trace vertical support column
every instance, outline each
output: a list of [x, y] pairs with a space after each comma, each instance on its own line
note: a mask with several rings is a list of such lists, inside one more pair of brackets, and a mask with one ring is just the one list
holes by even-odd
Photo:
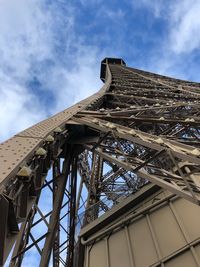
[[12, 255], [9, 267], [20, 267], [24, 256], [25, 250], [24, 250], [28, 242], [31, 229], [31, 226], [33, 222], [34, 216], [36, 211], [34, 205], [32, 209], [31, 209], [25, 222], [23, 222], [20, 228], [20, 232], [17, 239]]
[[56, 189], [54, 202], [53, 209], [49, 224], [48, 231], [45, 241], [44, 247], [42, 253], [40, 264], [40, 267], [47, 267], [50, 259], [51, 253], [55, 238], [56, 230], [58, 229], [57, 227], [59, 223], [59, 216], [61, 207], [67, 182], [68, 177], [70, 169], [71, 157], [71, 150], [69, 150], [67, 155], [64, 161], [63, 166], [62, 174], [61, 175], [57, 177], [56, 182], [57, 180], [57, 189]]
[[[59, 267], [59, 253], [60, 235], [60, 227], [58, 222], [57, 227], [57, 228], [55, 232], [55, 238], [53, 246], [53, 267]], [[57, 187], [56, 176], [57, 178], [60, 174], [60, 159], [56, 159], [58, 160], [55, 160], [52, 167], [53, 181], [53, 204], [54, 206], [56, 195], [56, 191]]]
[[9, 203], [7, 199], [2, 195], [0, 195], [0, 212], [1, 216], [0, 227], [0, 241], [1, 239], [0, 248], [0, 265], [3, 265], [4, 261], [5, 247], [6, 242], [7, 224], [9, 208]]
[[[88, 209], [85, 215], [85, 220], [84, 224], [86, 224], [92, 221], [98, 217], [99, 211], [99, 207], [96, 205], [95, 204], [99, 202], [100, 198], [101, 188], [101, 182], [103, 167], [103, 162], [102, 157], [94, 152], [93, 154], [92, 161], [92, 170], [90, 182], [89, 187], [88, 197], [87, 201], [87, 205], [86, 209]], [[92, 206], [91, 208], [90, 210], [90, 206]]]
[[81, 195], [83, 187], [83, 181], [84, 183], [83, 178], [83, 176], [81, 176], [81, 179], [79, 188], [76, 202], [76, 211], [78, 215], [79, 204], [80, 206]]
[[69, 267], [73, 267], [74, 255], [74, 250], [75, 236], [75, 232], [76, 214], [76, 196], [77, 178], [77, 157], [74, 157], [72, 161], [72, 169], [70, 177], [70, 181], [69, 185], [70, 187], [70, 194], [69, 213], [69, 223], [68, 227], [69, 231], [69, 240], [67, 256], [66, 262], [66, 266]]

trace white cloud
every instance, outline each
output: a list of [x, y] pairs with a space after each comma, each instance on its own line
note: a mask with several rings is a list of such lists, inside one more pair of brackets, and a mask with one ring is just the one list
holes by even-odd
[[175, 0], [171, 0], [167, 1], [163, 0], [143, 0], [139, 1], [133, 1], [132, 3], [134, 8], [146, 8], [153, 12], [153, 18], [162, 18], [167, 24], [167, 29], [163, 44], [165, 43], [164, 47], [171, 52], [177, 54], [185, 53], [189, 53], [196, 49], [200, 48], [200, 37], [199, 33], [200, 29], [200, 18], [199, 14], [200, 6], [200, 0], [181, 0], [183, 1]]
[[173, 7], [170, 18], [170, 47], [173, 52], [178, 54], [183, 53], [189, 53], [193, 51], [195, 49], [199, 49], [200, 47], [200, 37], [199, 33], [200, 29], [200, 18], [199, 14], [200, 6], [200, 1], [198, 0], [183, 0], [185, 1], [181, 1], [181, 4], [177, 2], [173, 5]]
[[[48, 116], [69, 106], [75, 102], [96, 91], [101, 83], [99, 79], [99, 62], [97, 63], [97, 59], [100, 53], [96, 48], [84, 45], [81, 37], [74, 34], [74, 10], [70, 6], [65, 4], [66, 10], [63, 11], [54, 3], [45, 7], [45, 1], [19, 0], [20, 1], [8, 0], [0, 0], [0, 87], [0, 141], [2, 141], [10, 136]], [[36, 74], [42, 83], [42, 96], [35, 93], [28, 88], [27, 84]], [[44, 106], [41, 103], [41, 99], [46, 93], [54, 95], [54, 103]], [[63, 50], [59, 56], [59, 38], [63, 38], [65, 43], [61, 44]], [[73, 46], [73, 54], [71, 51]]]
[[[44, 1], [18, 0], [20, 1], [8, 0], [0, 0], [0, 72], [1, 78], [0, 85], [1, 103], [0, 112], [0, 141], [14, 133], [51, 114], [64, 108], [96, 91], [100, 87], [99, 74], [99, 62], [103, 57], [104, 52], [99, 50], [94, 47], [86, 46], [80, 36], [76, 36], [73, 29], [74, 11], [70, 6], [67, 6], [67, 14], [63, 15], [57, 14], [55, 5], [46, 7]], [[133, 2], [134, 8], [141, 8], [145, 6], [151, 10], [155, 18], [164, 17], [169, 26], [162, 44], [159, 50], [163, 50], [167, 55], [159, 68], [164, 71], [174, 65], [176, 61], [173, 54], [178, 55], [182, 53], [188, 53], [199, 47], [200, 39], [198, 32], [200, 25], [200, 20], [198, 15], [198, 11], [200, 7], [200, 2], [193, 0], [184, 0], [180, 2], [176, 0], [167, 2], [163, 0], [142, 0]], [[33, 76], [35, 69], [39, 74], [40, 78], [45, 86], [43, 90], [51, 90], [56, 102], [43, 108], [40, 113], [34, 111], [41, 107], [39, 96], [38, 97], [31, 93], [27, 87], [26, 82]], [[60, 64], [59, 59], [55, 57], [56, 47], [58, 43], [55, 26], [57, 25], [58, 29], [62, 25], [64, 29], [62, 33], [65, 37], [65, 50], [63, 56], [66, 57], [66, 61], [73, 61], [72, 66]], [[109, 9], [105, 12], [106, 16], [111, 18], [118, 17], [123, 18], [124, 14], [122, 9], [114, 11]], [[44, 62], [49, 60], [53, 63], [52, 69], [35, 68], [35, 62]], [[70, 48], [75, 42], [75, 50], [72, 57]], [[80, 2], [86, 6], [85, 0]], [[15, 122], [17, 116], [20, 123]], [[95, 4], [92, 0], [90, 4]]]
[[55, 112], [59, 111], [87, 97], [96, 92], [102, 85], [102, 83], [99, 78], [100, 67], [99, 60], [96, 59], [100, 57], [98, 52], [93, 49], [80, 47], [81, 52], [77, 52], [76, 59], [75, 58], [76, 63], [74, 67], [73, 66], [71, 70], [59, 67], [53, 70], [54, 72], [51, 77], [49, 81], [56, 89], [57, 96], [57, 100], [56, 105], [54, 109], [54, 113]]
[[42, 60], [50, 56], [51, 52], [51, 46], [47, 45], [51, 42], [51, 33], [48, 24], [50, 18], [48, 13], [44, 14], [40, 1], [23, 0], [17, 1], [7, 0], [1, 0], [0, 5], [0, 48], [1, 56], [0, 60], [1, 68], [9, 68], [10, 72], [9, 75], [13, 75], [16, 77], [27, 77], [29, 74], [30, 66], [32, 61], [37, 59], [41, 61]]
[[120, 9], [115, 10], [107, 9], [106, 10], [102, 10], [103, 12], [101, 13], [105, 15], [103, 16], [106, 16], [112, 20], [116, 22], [118, 20], [124, 18], [125, 14], [125, 12]]
[[143, 0], [137, 1], [133, 0], [132, 3], [132, 5], [134, 9], [137, 8], [143, 9], [144, 7], [147, 8], [153, 13], [154, 17], [160, 17], [162, 13], [163, 16], [163, 11], [167, 9], [171, 0], [168, 1], [164, 0]]
[[44, 116], [44, 110], [40, 109], [39, 114], [36, 109], [37, 105], [38, 107], [37, 101], [38, 102], [36, 98], [31, 94], [22, 86], [16, 83], [16, 81], [11, 78], [0, 72], [0, 96], [1, 94], [0, 101], [0, 140], [4, 140], [9, 136], [21, 130], [25, 127], [30, 126], [35, 123]]
[[200, 45], [200, 37], [199, 33], [200, 27], [200, 15], [199, 17], [200, 4], [200, 0], [171, 0], [167, 1], [163, 0], [143, 0], [139, 1], [132, 1], [132, 5], [134, 9], [144, 9], [149, 11], [152, 16], [148, 16], [148, 21], [152, 22], [154, 32], [156, 29], [154, 23], [161, 23], [161, 27], [162, 31], [162, 39], [157, 33], [157, 42], [151, 50], [151, 54], [147, 62], [143, 64], [143, 67], [151, 71], [188, 80], [199, 81], [199, 75], [197, 66], [197, 62], [195, 62], [194, 57], [195, 53], [199, 51]]
[[[67, 10], [64, 14], [57, 13], [55, 3], [48, 7], [44, 6], [44, 0], [0, 0], [0, 116], [0, 141], [46, 117], [50, 113], [57, 112], [95, 92], [101, 85], [99, 78], [99, 73], [100, 61], [106, 53], [94, 47], [86, 45], [82, 39], [74, 33], [74, 11], [66, 2]], [[177, 70], [177, 77], [181, 75], [175, 66], [182, 63], [174, 55], [178, 55], [184, 52], [190, 52], [199, 47], [200, 38], [197, 32], [200, 23], [198, 18], [199, 2], [192, 0], [186, 1], [168, 0], [142, 0], [134, 2], [133, 6], [139, 8], [145, 5], [150, 9], [155, 18], [163, 17], [168, 24], [169, 28], [161, 47], [158, 46], [165, 56], [159, 59], [157, 55], [148, 62], [152, 67], [152, 71], [158, 70], [159, 72], [167, 74], [173, 69], [173, 74]], [[44, 86], [44, 90], [51, 91], [55, 98], [55, 103], [50, 103], [46, 106], [42, 106], [40, 100], [41, 97], [30, 91], [26, 84], [32, 77], [36, 70]], [[113, 20], [124, 17], [123, 10], [107, 10], [102, 6], [101, 10], [103, 15]], [[57, 34], [61, 29], [64, 36], [63, 54], [57, 57], [59, 42]], [[86, 6], [90, 4], [94, 6], [101, 3], [103, 0], [81, 0], [82, 5]], [[34, 66], [36, 62], [50, 62], [53, 66], [47, 69], [40, 66]], [[24, 266], [35, 266], [39, 262], [32, 262], [31, 258], [27, 257]], [[105, 31], [99, 38], [111, 40], [112, 36]], [[111, 53], [119, 53], [119, 51], [112, 51], [112, 43], [110, 48], [108, 48]], [[43, 203], [43, 209], [47, 208], [47, 203]], [[154, 70], [152, 62], [156, 62], [155, 68]], [[73, 43], [73, 52], [70, 51]], [[33, 260], [38, 260], [33, 255]], [[61, 60], [67, 63], [65, 64], [60, 62]]]
[[103, 2], [101, 1], [103, 0], [80, 0], [80, 1], [83, 6], [87, 6], [90, 5], [88, 6], [95, 5], [96, 6], [97, 5]]
[[39, 107], [39, 102], [36, 97], [26, 88], [26, 82], [30, 79], [33, 61], [38, 60], [42, 60], [50, 55], [51, 51], [51, 47], [48, 45], [50, 36], [45, 18], [48, 20], [48, 13], [46, 18], [42, 12], [41, 7], [38, 1], [23, 0], [17, 1], [12, 1], [0, 0], [0, 7], [0, 80], [0, 139], [1, 141], [13, 134], [29, 126], [44, 117], [45, 115], [44, 109], [40, 108], [40, 112], [37, 112], [37, 107]]

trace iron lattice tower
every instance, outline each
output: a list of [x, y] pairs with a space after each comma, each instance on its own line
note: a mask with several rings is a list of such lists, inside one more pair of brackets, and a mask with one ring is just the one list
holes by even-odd
[[100, 215], [108, 211], [115, 205], [126, 201], [127, 197], [136, 193], [153, 184], [158, 188], [163, 188], [177, 196], [199, 205], [200, 195], [199, 187], [200, 179], [199, 104], [200, 84], [167, 77], [127, 67], [123, 59], [105, 58], [101, 64], [101, 79], [105, 84], [99, 92], [50, 118], [43, 121], [19, 133], [0, 145], [0, 265], [3, 266], [8, 255], [13, 247], [9, 266], [21, 266], [27, 253], [33, 249], [37, 250], [38, 266], [49, 266], [50, 261], [53, 267], [60, 266], [83, 266], [85, 245], [79, 237], [80, 229], [92, 224]]

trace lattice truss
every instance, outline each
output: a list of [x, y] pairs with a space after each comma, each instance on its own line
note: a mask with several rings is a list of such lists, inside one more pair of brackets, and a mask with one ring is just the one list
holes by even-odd
[[0, 212], [1, 216], [0, 227], [0, 266], [4, 263], [12, 248], [9, 266], [21, 266], [31, 252], [38, 260], [38, 266], [75, 266], [79, 247], [78, 233], [83, 226], [91, 222], [127, 196], [137, 191], [147, 183], [151, 182], [195, 203], [200, 204], [200, 149], [199, 106], [200, 84], [171, 78], [127, 67], [123, 61], [118, 59], [105, 59], [102, 63], [101, 78], [106, 82], [102, 89], [96, 94], [66, 110], [20, 133], [0, 145]]

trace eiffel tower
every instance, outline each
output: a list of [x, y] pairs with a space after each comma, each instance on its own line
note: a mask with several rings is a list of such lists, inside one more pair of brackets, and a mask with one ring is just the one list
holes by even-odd
[[[105, 83], [99, 92], [63, 111], [17, 134], [0, 145], [0, 266], [15, 267], [19, 266], [114, 267], [147, 267], [200, 266], [200, 145], [199, 110], [200, 83], [191, 82], [168, 77], [128, 67], [122, 59], [114, 58], [105, 58], [101, 63], [100, 79]], [[30, 262], [32, 258], [36, 259], [34, 263]]]

